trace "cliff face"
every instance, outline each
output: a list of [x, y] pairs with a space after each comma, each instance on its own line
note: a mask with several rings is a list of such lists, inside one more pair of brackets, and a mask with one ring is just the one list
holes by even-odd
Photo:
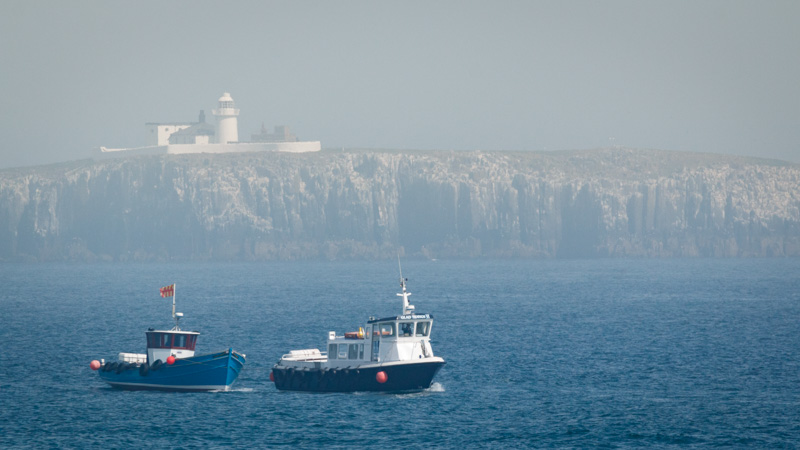
[[350, 151], [303, 154], [172, 155], [77, 163], [0, 171], [0, 260], [80, 260], [370, 258], [393, 257], [397, 251], [431, 257], [509, 256], [522, 257], [651, 256], [800, 256], [800, 166], [777, 162], [715, 155], [637, 150], [611, 149], [555, 153]]

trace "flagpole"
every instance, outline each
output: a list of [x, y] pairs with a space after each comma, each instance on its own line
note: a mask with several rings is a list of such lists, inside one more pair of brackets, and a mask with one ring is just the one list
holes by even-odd
[[[172, 316], [175, 321], [176, 317], [176, 288], [176, 284], [173, 284], [172, 291], [173, 302], [172, 309]], [[176, 328], [178, 323], [176, 319]]]

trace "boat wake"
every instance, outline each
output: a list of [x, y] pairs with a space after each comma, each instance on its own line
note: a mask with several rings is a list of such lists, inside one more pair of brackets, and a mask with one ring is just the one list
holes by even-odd
[[[429, 388], [421, 391], [398, 394], [392, 394], [393, 395], [397, 395], [398, 398], [413, 398], [430, 395], [432, 394], [445, 392], [445, 388], [439, 383], [432, 383]], [[384, 393], [386, 394], [390, 394], [392, 393]]]
[[223, 389], [208, 391], [211, 393], [251, 393], [255, 391], [253, 388], [232, 388], [234, 389], [225, 390], [221, 390]]
[[435, 382], [431, 384], [430, 388], [427, 389], [426, 392], [445, 392], [445, 389], [443, 385], [437, 382]]

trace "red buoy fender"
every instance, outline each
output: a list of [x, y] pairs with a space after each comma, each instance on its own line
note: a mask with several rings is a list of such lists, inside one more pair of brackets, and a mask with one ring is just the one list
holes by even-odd
[[269, 378], [270, 380], [270, 381], [274, 383], [275, 381], [274, 373], [271, 370]]
[[99, 361], [95, 360], [93, 360], [92, 362], [91, 360], [90, 367], [91, 369], [96, 371], [97, 370], [101, 367], [101, 363]]
[[176, 358], [174, 356], [170, 355], [167, 359], [166, 361], [168, 365], [170, 365], [174, 364]]
[[388, 379], [388, 375], [383, 371], [379, 371], [376, 375], [376, 380], [377, 382], [382, 384], [386, 382]]

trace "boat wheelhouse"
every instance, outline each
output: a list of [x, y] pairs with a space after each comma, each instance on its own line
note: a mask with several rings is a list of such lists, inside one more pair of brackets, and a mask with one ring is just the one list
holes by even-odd
[[168, 330], [155, 330], [151, 328], [146, 332], [147, 342], [147, 352], [146, 356], [147, 362], [151, 363], [158, 360], [166, 361], [169, 356], [173, 356], [176, 358], [185, 358], [194, 356], [197, 339], [200, 333], [196, 331]]
[[270, 377], [278, 389], [328, 392], [378, 391], [416, 391], [429, 388], [435, 375], [445, 363], [443, 359], [434, 355], [430, 340], [433, 323], [433, 315], [414, 313], [414, 306], [409, 304], [406, 280], [401, 277], [403, 304], [403, 315], [378, 319], [370, 318], [366, 325], [357, 331], [337, 335], [335, 331], [329, 331], [325, 353], [315, 349], [294, 350], [283, 356], [273, 369]]

